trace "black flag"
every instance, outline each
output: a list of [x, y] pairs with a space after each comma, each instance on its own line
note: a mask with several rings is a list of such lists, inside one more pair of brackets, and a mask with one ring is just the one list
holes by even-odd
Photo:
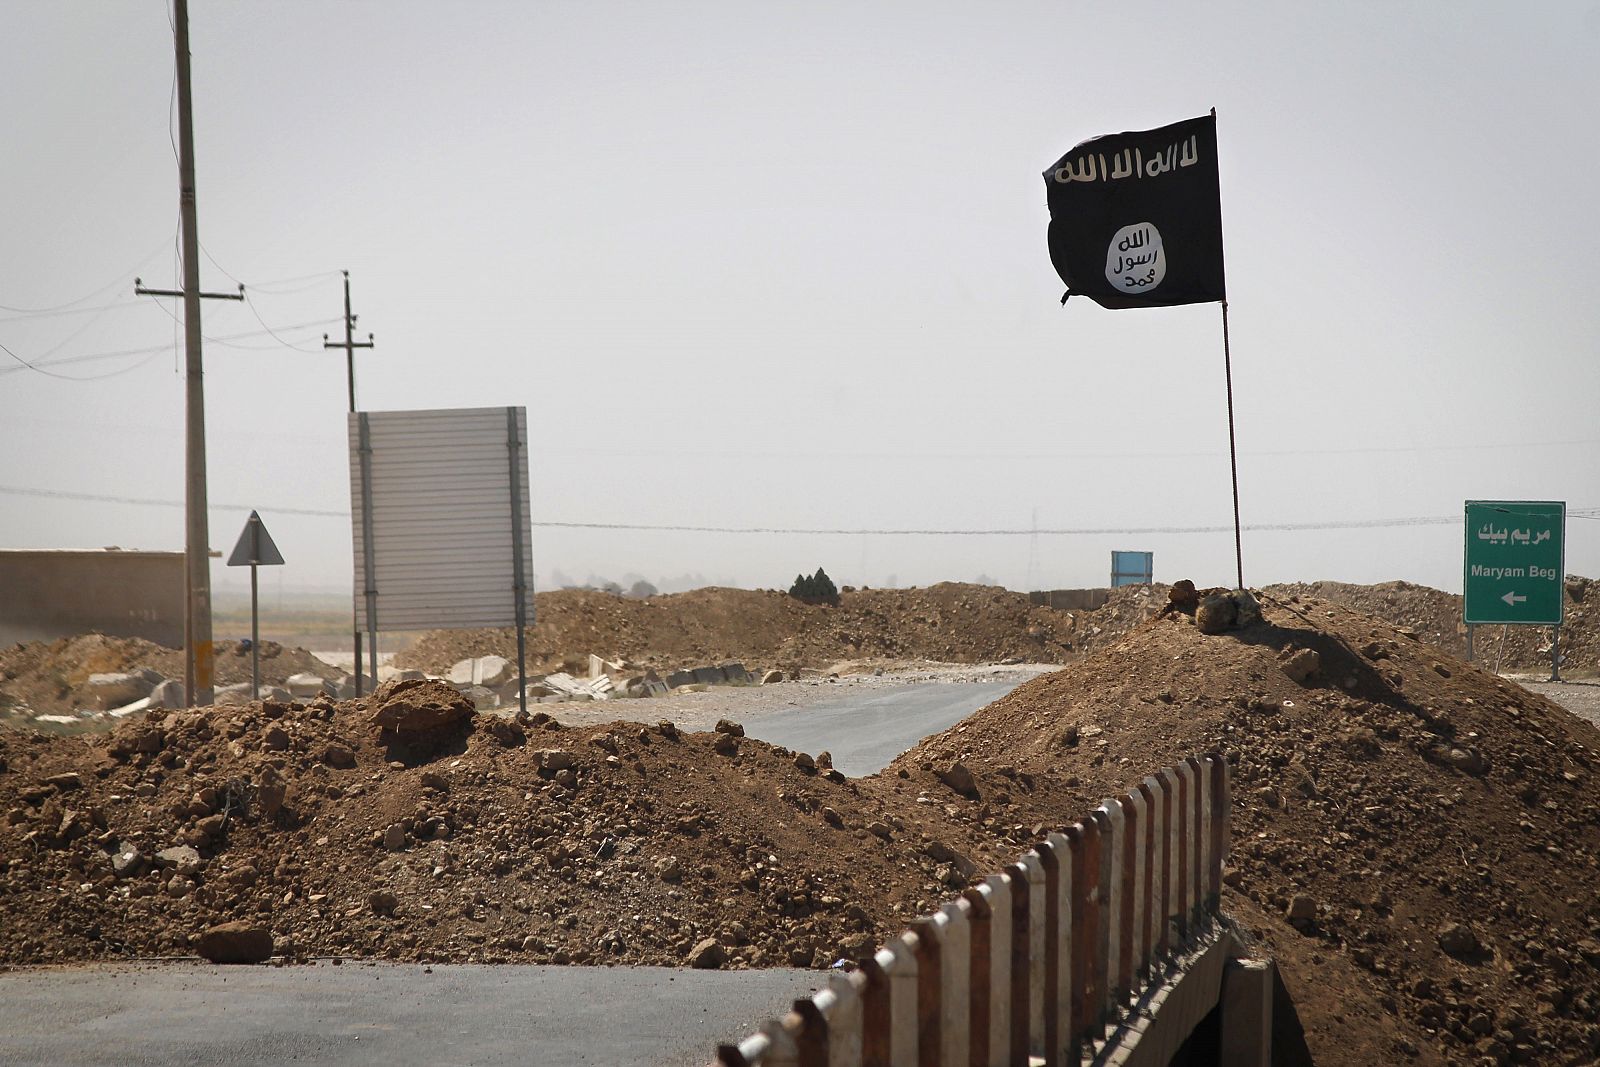
[[1044, 174], [1051, 220], [1047, 241], [1054, 266], [1068, 287], [1067, 296], [1082, 295], [1112, 309], [1177, 305], [1225, 300], [1225, 285], [1215, 115], [1209, 115], [1152, 130], [1103, 136], [1080, 143]]

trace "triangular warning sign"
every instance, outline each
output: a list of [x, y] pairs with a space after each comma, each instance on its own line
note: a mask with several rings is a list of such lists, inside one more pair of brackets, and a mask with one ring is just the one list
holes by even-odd
[[227, 561], [227, 566], [274, 565], [283, 565], [285, 561], [257, 512], [253, 510], [238, 540]]

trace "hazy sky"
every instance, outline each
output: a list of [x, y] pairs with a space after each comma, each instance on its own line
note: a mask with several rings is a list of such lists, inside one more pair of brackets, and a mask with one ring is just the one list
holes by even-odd
[[[1401, 579], [1460, 589], [1463, 499], [1557, 499], [1598, 514], [1600, 444], [1600, 142], [1591, 123], [1600, 90], [1600, 4], [1588, 3], [1102, 4], [219, 3], [193, 0], [191, 16], [200, 238], [205, 289], [260, 284], [249, 304], [205, 303], [205, 350], [212, 544], [225, 553], [255, 506], [289, 561], [270, 580], [296, 586], [347, 587], [351, 567], [343, 353], [320, 348], [343, 310], [338, 269], [351, 270], [356, 311], [379, 347], [358, 357], [359, 401], [367, 409], [527, 405], [535, 521], [861, 529], [1101, 529], [1227, 526], [1231, 520], [1219, 305], [1112, 312], [1062, 294], [1047, 254], [1044, 169], [1080, 139], [1218, 112], [1243, 521], [1248, 525], [1438, 518], [1445, 524], [1245, 533], [1246, 581]], [[28, 495], [22, 489], [177, 503], [183, 496], [183, 387], [174, 302], [133, 297], [131, 280], [177, 285], [172, 33], [162, 0], [12, 4], [0, 15], [7, 164], [0, 172], [0, 343], [49, 375], [0, 356], [0, 547], [183, 547], [180, 507]], [[823, 564], [840, 583], [921, 583], [986, 574], [1012, 587], [1104, 585], [1111, 548], [1154, 550], [1157, 579], [1232, 582], [1232, 533], [891, 537], [538, 529], [538, 573], [681, 575], [770, 587]], [[1567, 570], [1600, 575], [1600, 519], [1569, 520]], [[217, 564], [219, 589], [245, 578]]]

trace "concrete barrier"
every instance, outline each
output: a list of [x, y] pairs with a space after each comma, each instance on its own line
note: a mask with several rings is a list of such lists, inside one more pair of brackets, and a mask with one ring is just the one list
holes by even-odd
[[184, 597], [184, 553], [151, 551], [0, 550], [0, 644], [53, 639], [95, 632], [113, 636], [142, 638], [172, 649], [183, 647]]
[[1059, 611], [1090, 611], [1103, 607], [1109, 600], [1111, 591], [1108, 587], [1064, 590], [1034, 591], [1028, 594], [1031, 605], [1047, 607]]
[[[1161, 770], [1124, 795], [1106, 799], [1082, 820], [1047, 836], [999, 874], [989, 875], [891, 941], [849, 975], [833, 975], [825, 988], [738, 1044], [718, 1047], [713, 1063], [722, 1067], [977, 1067], [1076, 1066], [1087, 1052], [1099, 1062], [1160, 1063], [1163, 1048], [1177, 1048], [1220, 997], [1223, 964], [1240, 950], [1217, 920], [1230, 805], [1228, 769], [1223, 756], [1212, 754]], [[1234, 998], [1253, 1007], [1248, 1027], [1261, 1031], [1259, 994], [1254, 986]], [[1169, 1004], [1165, 1021], [1152, 1017], [1161, 1004]], [[1172, 995], [1193, 974], [1186, 993]]]

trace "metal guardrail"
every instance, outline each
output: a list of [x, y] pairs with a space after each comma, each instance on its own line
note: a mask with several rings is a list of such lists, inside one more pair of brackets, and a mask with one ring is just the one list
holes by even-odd
[[1161, 770], [1124, 795], [1104, 800], [1089, 816], [1036, 844], [1016, 862], [972, 887], [891, 941], [852, 973], [832, 975], [825, 989], [794, 1003], [792, 1012], [736, 1045], [717, 1047], [713, 1067], [1007, 1067], [1041, 1061], [1052, 1067], [1074, 1067], [1106, 1037], [1106, 1029], [1142, 991], [1166, 978], [1168, 965], [1193, 947], [1218, 913], [1223, 857], [1228, 845], [1231, 798], [1227, 762], [1217, 753]]

